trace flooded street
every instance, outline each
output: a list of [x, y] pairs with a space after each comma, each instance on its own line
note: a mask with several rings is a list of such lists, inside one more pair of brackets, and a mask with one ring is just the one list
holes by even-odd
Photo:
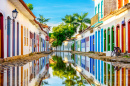
[[[0, 72], [0, 86], [92, 86], [120, 86], [121, 83], [122, 85], [123, 86], [129, 86], [130, 84], [130, 69], [125, 68], [121, 68], [114, 66], [112, 62], [106, 62], [96, 59], [90, 58], [86, 56], [82, 56], [75, 54], [72, 55], [71, 53], [67, 52], [56, 52], [58, 53], [53, 53], [53, 54], [46, 57], [43, 57], [39, 59], [26, 63], [28, 64], [13, 66], [14, 65], [8, 66], [0, 67], [4, 69]], [[49, 61], [52, 60], [53, 62]]]

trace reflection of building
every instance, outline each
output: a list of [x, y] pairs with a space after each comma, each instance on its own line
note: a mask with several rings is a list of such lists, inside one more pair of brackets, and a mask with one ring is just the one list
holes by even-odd
[[[95, 82], [95, 83], [99, 83], [104, 86], [104, 85], [111, 86], [129, 86], [130, 84], [130, 69], [125, 68], [121, 68], [114, 66], [113, 66], [111, 62], [104, 62], [104, 61], [91, 58], [82, 56], [75, 55], [75, 63], [78, 67], [83, 69], [83, 73], [87, 75], [89, 78], [93, 77]], [[80, 60], [79, 58], [80, 56]]]
[[[21, 55], [25, 55], [30, 53], [33, 52], [47, 51], [48, 49], [48, 42], [49, 38], [48, 37], [48, 33], [49, 27], [45, 25], [40, 24], [40, 23], [35, 20], [36, 17], [35, 16], [32, 12], [26, 5], [26, 3], [22, 0], [1, 0], [0, 5], [0, 58], [4, 58]], [[14, 18], [13, 20], [12, 15], [12, 11], [16, 9], [17, 7], [18, 14], [15, 20]], [[47, 36], [47, 40], [46, 38]]]
[[42, 58], [38, 59], [40, 60], [35, 60], [26, 64], [23, 66], [19, 66], [11, 67], [7, 70], [6, 68], [4, 71], [4, 73], [0, 73], [0, 86], [34, 86], [35, 84], [35, 83], [39, 77], [39, 74], [41, 74], [46, 70], [45, 68], [47, 67], [45, 67], [48, 61], [45, 60], [49, 60], [48, 58], [44, 57]]

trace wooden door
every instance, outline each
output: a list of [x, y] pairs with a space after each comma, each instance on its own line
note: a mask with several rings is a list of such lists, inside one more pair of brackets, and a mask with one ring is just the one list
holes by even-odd
[[14, 35], [11, 36], [13, 37], [12, 40], [13, 38], [12, 43], [13, 48], [12, 49], [13, 53], [12, 53], [14, 57], [15, 55], [15, 20], [13, 20], [13, 30], [12, 34]]
[[1, 12], [0, 15], [0, 58], [4, 58], [4, 30], [3, 23], [4, 23], [3, 20], [3, 16]]
[[11, 27], [10, 29], [11, 24], [10, 26], [11, 20], [9, 16], [7, 19], [7, 57], [10, 57], [10, 43], [11, 39], [10, 35]]
[[128, 23], [128, 53], [130, 53], [130, 20]]
[[116, 47], [120, 47], [120, 27], [118, 25], [116, 28]]
[[101, 52], [103, 52], [103, 29], [101, 29]]
[[106, 51], [106, 30], [104, 30], [104, 51]]
[[100, 52], [100, 31], [98, 31], [98, 52]]
[[115, 42], [113, 41], [115, 41], [114, 37], [115, 39], [114, 34], [114, 27], [112, 27], [111, 30], [111, 51], [115, 50], [114, 49]]
[[21, 26], [21, 55], [23, 55], [23, 26]]
[[97, 30], [95, 33], [95, 50], [97, 53]]
[[125, 53], [126, 51], [126, 30], [125, 25], [122, 25], [122, 53]]
[[107, 51], [110, 51], [110, 28], [108, 28], [107, 33]]
[[17, 55], [19, 55], [19, 23], [17, 21]]

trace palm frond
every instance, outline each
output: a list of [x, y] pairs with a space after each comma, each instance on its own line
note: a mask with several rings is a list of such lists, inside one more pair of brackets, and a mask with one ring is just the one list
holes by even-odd
[[83, 20], [86, 16], [87, 18], [88, 13], [84, 13], [82, 16], [82, 18]]
[[91, 24], [91, 20], [88, 18], [86, 18], [82, 21], [89, 24]]

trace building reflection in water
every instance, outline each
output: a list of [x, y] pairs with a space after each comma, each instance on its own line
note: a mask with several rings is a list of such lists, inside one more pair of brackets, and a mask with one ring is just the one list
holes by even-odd
[[40, 74], [42, 74], [46, 69], [47, 67], [48, 69], [49, 57], [43, 57], [37, 60], [35, 60], [26, 64], [22, 66], [8, 67], [10, 68], [2, 69], [4, 70], [0, 72], [0, 86], [34, 86], [36, 81], [38, 80]]
[[112, 62], [105, 62], [101, 60], [90, 58], [86, 56], [75, 55], [75, 64], [83, 69], [84, 74], [85, 74], [89, 77], [93, 78], [95, 82], [95, 83], [99, 83], [100, 85], [115, 86], [130, 86], [130, 69], [124, 68], [120, 68], [116, 66], [113, 66]]
[[[105, 62], [101, 60], [90, 58], [86, 56], [76, 55], [75, 53], [74, 58], [75, 65], [82, 69], [84, 74], [88, 76], [88, 77], [93, 79], [95, 83], [102, 85], [113, 86], [130, 86], [130, 69], [126, 68], [122, 68], [115, 66], [114, 66], [112, 62]], [[64, 61], [64, 58], [68, 58], [68, 60], [73, 60], [72, 58], [73, 54], [72, 56], [71, 53], [57, 52], [58, 53], [54, 53], [54, 55], [61, 56]]]

